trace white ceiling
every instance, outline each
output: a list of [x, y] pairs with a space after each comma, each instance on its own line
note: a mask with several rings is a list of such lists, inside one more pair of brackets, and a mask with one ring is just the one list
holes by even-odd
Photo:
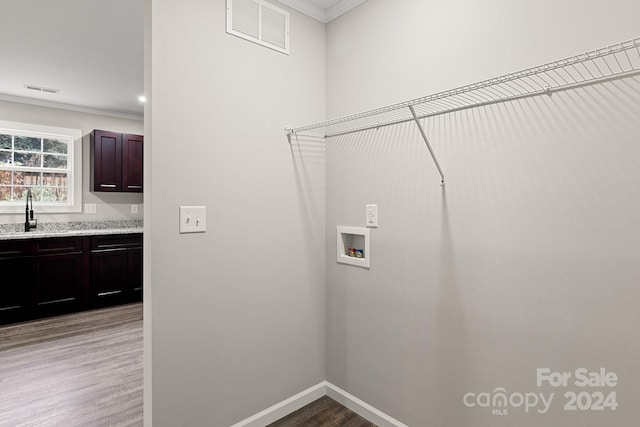
[[[0, 83], [0, 98], [44, 104], [57, 103], [124, 116], [142, 117], [143, 107], [137, 98], [144, 90], [143, 0], [2, 0], [1, 14], [6, 18], [0, 26], [0, 50], [1, 54]], [[41, 93], [24, 88], [25, 84], [61, 90], [59, 94]]]
[[[142, 120], [143, 106], [138, 100], [144, 89], [144, 0], [2, 0], [1, 13], [5, 18], [0, 26], [0, 50], [1, 54], [0, 83], [0, 99], [104, 114]], [[280, 2], [326, 23], [363, 2], [365, 0], [280, 0]], [[60, 90], [57, 94], [47, 93], [25, 89], [25, 84]]]

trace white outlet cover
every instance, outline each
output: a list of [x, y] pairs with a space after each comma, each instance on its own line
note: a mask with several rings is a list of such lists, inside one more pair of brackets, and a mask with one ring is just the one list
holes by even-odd
[[375, 203], [370, 205], [365, 205], [366, 209], [366, 226], [369, 227], [378, 227], [378, 207]]
[[206, 231], [206, 206], [180, 206], [179, 211], [179, 233], [200, 233]]
[[87, 213], [96, 213], [97, 211], [96, 204], [85, 204], [84, 207], [84, 212]]

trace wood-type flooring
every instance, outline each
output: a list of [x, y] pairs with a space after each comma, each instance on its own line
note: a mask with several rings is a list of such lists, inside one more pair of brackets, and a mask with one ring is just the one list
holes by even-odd
[[0, 327], [0, 427], [38, 427], [57, 426], [72, 427], [139, 426], [143, 425], [143, 339], [142, 304], [138, 303]]
[[327, 396], [325, 396], [313, 402], [268, 426], [269, 427], [375, 427], [377, 426]]
[[[116, 307], [79, 313], [0, 327], [0, 427], [44, 427], [53, 426], [76, 427], [110, 427], [143, 426], [143, 341], [142, 304], [131, 304]], [[376, 427], [375, 425], [326, 396], [272, 424], [268, 427]]]

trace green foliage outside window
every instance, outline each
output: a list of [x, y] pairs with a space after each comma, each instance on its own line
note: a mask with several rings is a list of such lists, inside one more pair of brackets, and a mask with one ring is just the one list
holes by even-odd
[[69, 143], [63, 139], [14, 134], [5, 131], [0, 134], [0, 202], [8, 202], [25, 200], [28, 189], [32, 191], [35, 202], [46, 203], [66, 202], [69, 196], [68, 191], [70, 167], [69, 162]]

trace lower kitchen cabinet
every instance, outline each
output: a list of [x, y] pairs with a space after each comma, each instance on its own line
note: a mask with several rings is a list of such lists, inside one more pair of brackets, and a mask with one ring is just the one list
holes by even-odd
[[126, 289], [128, 272], [127, 269], [128, 258], [126, 249], [124, 250], [116, 250], [92, 252], [91, 257], [92, 273], [91, 288], [91, 296], [93, 305], [98, 306], [103, 306], [123, 302], [126, 298]]
[[0, 269], [2, 276], [0, 283], [0, 324], [4, 324], [142, 300], [142, 234], [127, 234], [73, 237], [55, 237], [0, 241]]
[[132, 301], [140, 301], [142, 297], [142, 241], [141, 236], [119, 235], [111, 235], [107, 236], [92, 236], [91, 253], [91, 272], [92, 276], [91, 285], [92, 302], [97, 306], [111, 305], [117, 303]]
[[82, 309], [83, 271], [83, 253], [72, 254], [62, 254], [39, 256], [34, 257], [32, 261], [33, 275], [33, 280], [31, 288], [31, 308], [35, 317], [42, 317], [57, 314], [68, 313]]
[[142, 246], [136, 248], [128, 248], [129, 263], [128, 266], [130, 290], [132, 300], [137, 301], [142, 301], [143, 291], [143, 255]]
[[43, 317], [52, 315], [72, 312], [81, 310], [85, 304], [83, 293], [87, 260], [84, 254], [86, 250], [86, 238], [79, 237], [63, 238], [36, 239], [31, 242], [31, 275], [30, 298], [31, 313], [33, 317]]
[[0, 270], [2, 278], [0, 282], [0, 323], [7, 323], [14, 322], [26, 319], [28, 315], [29, 305], [29, 294], [27, 285], [29, 272], [28, 246], [27, 242], [0, 241]]

